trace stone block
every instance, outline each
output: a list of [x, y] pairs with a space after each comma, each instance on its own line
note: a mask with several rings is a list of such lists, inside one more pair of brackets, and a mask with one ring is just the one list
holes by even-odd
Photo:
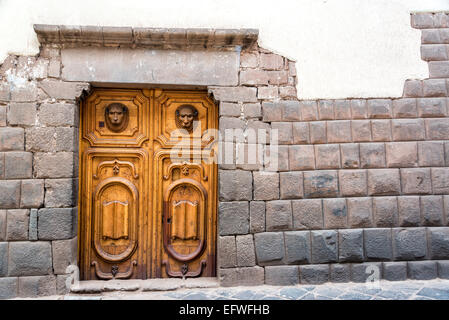
[[321, 284], [325, 283], [329, 281], [329, 265], [301, 265], [300, 267], [299, 265], [300, 275], [300, 283], [303, 284]]
[[318, 109], [319, 119], [322, 120], [333, 120], [334, 118], [333, 100], [319, 100], [318, 103]]
[[[67, 100], [74, 100], [78, 99], [81, 95], [83, 90], [87, 90], [90, 86], [86, 83], [78, 82], [67, 82], [50, 79], [46, 79], [39, 82], [39, 87], [51, 98]], [[67, 74], [69, 68], [70, 70], [71, 68], [63, 62], [64, 67], [63, 70], [63, 77], [65, 78], [64, 74]], [[83, 70], [79, 69], [75, 72], [78, 74]], [[93, 57], [94, 55], [90, 55]]]
[[390, 99], [369, 99], [368, 101], [367, 99], [368, 114], [368, 118], [390, 118], [391, 116], [392, 103]]
[[254, 68], [256, 68], [258, 65], [258, 53], [242, 52], [240, 56], [240, 63], [241, 67]]
[[[6, 277], [8, 273], [8, 243], [6, 242], [0, 242], [0, 277]], [[1, 293], [1, 288], [0, 291]]]
[[352, 276], [352, 282], [358, 283], [362, 283], [375, 282], [381, 279], [382, 273], [382, 262], [364, 262], [366, 263], [351, 264]]
[[340, 167], [340, 148], [338, 144], [327, 144], [323, 145], [314, 145], [315, 150], [316, 168], [319, 169], [334, 169]]
[[337, 196], [338, 190], [338, 182], [337, 171], [329, 171], [324, 170], [320, 171], [312, 172], [313, 171], [304, 172], [304, 192], [306, 197], [314, 198], [323, 197], [333, 197]]
[[289, 146], [278, 145], [265, 145], [264, 162], [264, 171], [289, 171]]
[[420, 260], [425, 258], [427, 253], [427, 247], [426, 228], [395, 228], [392, 230], [393, 234], [393, 244], [394, 260]]
[[19, 125], [30, 126], [35, 125], [36, 121], [36, 116], [37, 112], [35, 103], [10, 103], [7, 114], [8, 121], [10, 125]]
[[25, 130], [26, 141], [26, 145], [25, 147], [27, 151], [50, 152], [56, 152], [56, 138], [55, 140], [56, 133], [56, 129], [52, 127], [32, 127]]
[[366, 170], [340, 170], [339, 173], [340, 192], [342, 196], [366, 196], [367, 192], [367, 175]]
[[431, 187], [430, 168], [415, 168], [413, 169], [401, 169], [401, 178], [402, 192], [405, 194], [429, 194], [432, 192]]
[[[446, 98], [423, 98], [418, 100], [418, 117], [443, 117], [447, 114], [446, 107]], [[445, 80], [442, 80], [442, 83], [445, 90]], [[443, 94], [446, 95], [446, 93]]]
[[362, 198], [347, 198], [348, 212], [348, 224], [350, 228], [372, 227], [373, 225], [372, 200], [373, 199], [368, 197], [364, 197]]
[[408, 274], [410, 279], [417, 280], [429, 280], [437, 278], [437, 265], [435, 261], [413, 261], [407, 263], [408, 269]]
[[29, 216], [29, 210], [25, 209], [11, 209], [7, 211], [7, 220], [6, 239], [7, 241], [28, 240]]
[[39, 109], [39, 124], [47, 126], [64, 126], [69, 125], [74, 126], [78, 126], [78, 107], [74, 104], [58, 103], [53, 104], [42, 104]]
[[0, 127], [0, 151], [24, 151], [24, 129], [15, 127], [14, 128], [10, 127]]
[[336, 262], [338, 259], [338, 245], [337, 232], [332, 230], [319, 230], [315, 231], [311, 231], [312, 262], [313, 263], [323, 263]]
[[238, 143], [236, 146], [236, 161], [235, 161], [237, 169], [250, 170], [262, 170], [264, 162], [264, 146], [261, 144], [251, 144]]
[[421, 30], [421, 40], [422, 44], [439, 44], [442, 42], [440, 37], [440, 33], [438, 29], [429, 29], [427, 30]]
[[392, 140], [391, 135], [391, 121], [389, 120], [372, 120], [371, 122], [372, 134], [372, 140], [375, 141], [390, 141]]
[[347, 228], [347, 212], [346, 199], [342, 198], [337, 198], [333, 199], [323, 199], [324, 224], [324, 229], [332, 229]]
[[[251, 103], [247, 104], [243, 104], [243, 113], [245, 118], [261, 118], [262, 116], [262, 111], [260, 103]], [[236, 116], [240, 116], [240, 113], [239, 115]]]
[[292, 142], [292, 123], [290, 122], [274, 122], [270, 125], [273, 133], [273, 130], [277, 130], [278, 134], [278, 144], [291, 144]]
[[289, 172], [282, 172], [279, 174], [280, 178], [280, 199], [298, 199], [303, 198], [304, 193], [303, 192], [303, 177], [302, 172], [293, 171]]
[[444, 146], [443, 142], [427, 141], [418, 142], [418, 162], [419, 166], [423, 167], [444, 166], [445, 161], [444, 158]]
[[264, 232], [265, 230], [265, 202], [263, 201], [251, 201], [250, 204], [250, 233]]
[[298, 266], [266, 266], [265, 269], [265, 284], [267, 285], [284, 286], [288, 286], [295, 285], [299, 283], [299, 271]]
[[383, 262], [382, 266], [383, 272], [383, 276], [381, 277], [385, 280], [392, 281], [403, 281], [407, 280], [407, 263], [405, 262]]
[[341, 157], [341, 167], [347, 169], [359, 168], [360, 166], [359, 145], [360, 144], [342, 144], [340, 145]]
[[354, 142], [367, 142], [372, 140], [371, 131], [371, 124], [370, 120], [354, 120], [351, 122], [352, 132], [352, 138]]
[[415, 13], [411, 14], [411, 24], [413, 28], [424, 29], [429, 28], [433, 28], [434, 24], [433, 13], [422, 12], [418, 13]]
[[269, 77], [268, 72], [262, 70], [252, 69], [247, 69], [245, 70], [241, 70], [239, 74], [240, 80], [240, 85], [268, 85], [268, 83]]
[[385, 167], [385, 147], [384, 143], [360, 143], [360, 158], [361, 168], [380, 168]]
[[10, 93], [11, 101], [18, 102], [32, 102], [37, 100], [38, 96], [38, 92], [37, 88], [36, 83], [31, 81], [28, 81], [23, 83], [19, 86], [11, 86], [10, 89]]
[[234, 202], [220, 202], [218, 207], [219, 227], [219, 234], [222, 235], [243, 234], [247, 234], [249, 230], [249, 209], [248, 202], [244, 201], [238, 201]]
[[273, 201], [266, 201], [266, 230], [268, 231], [287, 230], [292, 228], [292, 210], [291, 201], [287, 200], [277, 200]]
[[394, 141], [410, 141], [425, 140], [425, 134], [424, 119], [392, 119], [392, 133]]
[[323, 229], [323, 222], [322, 199], [305, 199], [303, 200], [292, 200], [293, 222], [293, 229]]
[[367, 118], [367, 105], [366, 100], [358, 99], [352, 99], [354, 100], [350, 100], [351, 110], [352, 118], [355, 119], [363, 119]]
[[77, 259], [77, 237], [68, 240], [52, 241], [52, 248], [53, 266], [54, 274], [66, 274], [66, 268], [70, 265], [76, 265]]
[[372, 170], [368, 170], [368, 195], [395, 195], [400, 193], [400, 186], [399, 169], [374, 169]]
[[237, 266], [237, 251], [235, 237], [233, 236], [225, 236], [221, 237], [218, 237], [218, 268], [233, 268]]
[[289, 158], [289, 169], [293, 171], [300, 170], [305, 170], [314, 169], [315, 167], [314, 147], [311, 145], [294, 145], [289, 147], [289, 152], [288, 150]]
[[68, 207], [72, 207], [76, 205], [77, 197], [76, 185], [77, 181], [74, 179], [45, 179], [45, 207], [51, 208]]
[[259, 99], [274, 99], [278, 98], [278, 87], [260, 87], [258, 88], [257, 97]]
[[336, 283], [346, 283], [351, 281], [351, 273], [350, 264], [331, 264], [330, 267], [330, 281]]
[[443, 198], [440, 196], [431, 195], [427, 196], [421, 196], [420, 201], [421, 207], [420, 205], [422, 221], [422, 225], [427, 226], [441, 226], [443, 223]]
[[280, 104], [282, 108], [282, 117], [283, 121], [300, 121], [301, 119], [301, 113], [300, 104], [298, 101], [290, 100], [286, 100], [284, 101], [280, 101]]
[[335, 119], [351, 119], [351, 111], [350, 100], [335, 100], [334, 103], [334, 111]]
[[404, 227], [410, 227], [419, 226], [421, 222], [420, 209], [420, 202], [418, 196], [403, 196], [398, 198], [398, 202], [399, 222], [399, 226]]
[[302, 121], [311, 121], [318, 120], [318, 109], [317, 104], [315, 100], [311, 100], [309, 101], [300, 101], [301, 117]]
[[23, 180], [21, 184], [21, 199], [20, 206], [23, 208], [38, 208], [42, 206], [44, 198], [44, 180], [40, 179], [34, 179], [32, 180]]
[[244, 142], [243, 130], [245, 126], [245, 122], [240, 118], [226, 117], [220, 117], [219, 122], [220, 133], [222, 137], [222, 141], [227, 141], [231, 142], [233, 141], [240, 142]]
[[339, 245], [338, 243], [339, 251], [339, 262], [360, 262], [364, 260], [363, 232], [363, 229], [349, 229], [345, 230], [338, 230], [338, 237]]
[[58, 78], [60, 77], [61, 67], [61, 61], [57, 59], [52, 59], [49, 61], [48, 70], [48, 76], [54, 78]]
[[437, 261], [437, 265], [438, 277], [442, 279], [449, 279], [449, 261]]
[[0, 299], [9, 299], [16, 298], [18, 293], [18, 278], [16, 277], [7, 277], [3, 278], [0, 278]]
[[74, 154], [71, 152], [60, 152], [55, 154], [51, 153], [35, 153], [34, 160], [34, 168], [37, 178], [66, 178], [74, 176]]
[[397, 197], [374, 197], [373, 200], [373, 210], [374, 220], [375, 226], [380, 227], [393, 227], [398, 225], [398, 216]]
[[7, 152], [4, 154], [5, 158], [5, 179], [26, 179], [32, 177], [32, 153], [28, 152], [22, 152], [16, 151], [14, 152]]
[[78, 128], [70, 127], [60, 127], [56, 128], [56, 146], [55, 150], [58, 152], [63, 151], [73, 152], [74, 151], [78, 151]]
[[309, 133], [309, 124], [306, 122], [293, 122], [292, 125], [292, 132], [293, 138], [292, 143], [295, 144], [308, 144], [310, 140]]
[[288, 71], [268, 71], [268, 82], [270, 85], [274, 85], [276, 86], [288, 84], [293, 84], [293, 83], [288, 76]]
[[391, 260], [393, 256], [392, 247], [392, 230], [385, 228], [374, 228], [370, 229], [364, 229], [364, 233], [365, 255], [368, 260]]
[[415, 98], [404, 98], [402, 99], [397, 99], [393, 100], [393, 114], [394, 118], [413, 118], [417, 117], [417, 102]]
[[432, 227], [434, 228], [428, 228], [429, 237], [430, 259], [449, 259], [449, 227], [442, 227], [438, 228]]
[[5, 178], [5, 163], [4, 159], [5, 157], [5, 153], [0, 152], [0, 180], [6, 179]]
[[236, 237], [237, 260], [237, 266], [242, 267], [250, 267], [255, 265], [256, 263], [254, 243], [252, 234], [237, 236]]
[[263, 69], [270, 70], [279, 70], [283, 68], [284, 64], [283, 57], [279, 55], [275, 54], [266, 54], [264, 53], [259, 55], [259, 67]]
[[351, 125], [351, 121], [347, 120], [337, 120], [335, 121], [328, 121], [327, 124], [327, 142], [330, 143], [352, 142]]
[[236, 103], [220, 102], [219, 113], [220, 116], [235, 117], [240, 117], [241, 113], [241, 107], [240, 105]]
[[265, 276], [264, 267], [255, 266], [253, 267], [234, 268], [226, 269], [219, 269], [219, 275], [220, 285], [224, 287], [237, 286], [252, 286], [263, 285]]
[[310, 235], [310, 231], [289, 231], [284, 233], [285, 248], [286, 254], [285, 260], [287, 264], [302, 264], [311, 262], [311, 254]]
[[447, 168], [432, 168], [431, 171], [432, 185], [434, 194], [448, 194], [449, 192], [449, 168], [445, 167]]
[[44, 208], [38, 210], [38, 238], [41, 240], [60, 240], [73, 238], [76, 234], [77, 230], [77, 217], [76, 210], [71, 208]]
[[449, 61], [431, 61], [428, 63], [429, 67], [429, 78], [449, 78]]
[[50, 296], [56, 294], [56, 276], [39, 276], [23, 277], [19, 277], [18, 292], [19, 290], [19, 297], [31, 297]]
[[46, 275], [52, 273], [52, 261], [51, 244], [48, 242], [40, 241], [38, 242], [10, 242], [9, 246], [8, 271], [8, 276], [23, 276]]
[[20, 194], [21, 180], [0, 180], [0, 208], [6, 209], [11, 208], [18, 208], [20, 205]]
[[263, 233], [256, 233], [254, 236], [255, 245], [257, 262], [260, 265], [266, 265], [279, 264], [284, 258], [284, 237], [282, 232], [265, 232]]
[[[423, 81], [423, 95], [426, 97], [443, 97], [447, 96], [447, 93], [445, 79], [427, 79]], [[418, 100], [418, 111], [426, 113], [425, 109], [429, 106], [434, 105], [437, 100], [443, 101], [443, 106], [445, 106], [444, 100], [438, 99], [429, 99], [423, 98]], [[422, 104], [423, 108], [419, 105]], [[436, 103], [440, 105], [440, 102]], [[421, 113], [420, 116], [424, 116]]]
[[420, 80], [406, 80], [404, 84], [403, 96], [406, 97], [421, 97], [423, 94], [422, 85], [422, 81]]
[[423, 44], [425, 45], [421, 45], [421, 59], [427, 61], [441, 61], [448, 60], [448, 54], [446, 49], [446, 45], [442, 44]]
[[262, 105], [263, 121], [269, 122], [276, 121], [281, 121], [282, 119], [282, 106], [280, 103], [274, 102], [269, 102], [265, 101], [261, 103], [263, 104]]
[[0, 241], [5, 241], [6, 239], [6, 228], [7, 224], [6, 213], [8, 211], [4, 210], [1, 210], [0, 208]]
[[251, 172], [247, 171], [239, 170], [219, 170], [219, 195], [220, 201], [248, 200], [251, 200], [252, 196], [252, 184], [253, 184]]
[[317, 122], [312, 122], [309, 124], [310, 128], [310, 142], [314, 144], [318, 144], [325, 143], [327, 142], [326, 127], [326, 122], [324, 121], [321, 121]]
[[29, 240], [34, 241], [38, 240], [38, 209], [31, 209], [30, 211], [30, 215], [29, 233]]

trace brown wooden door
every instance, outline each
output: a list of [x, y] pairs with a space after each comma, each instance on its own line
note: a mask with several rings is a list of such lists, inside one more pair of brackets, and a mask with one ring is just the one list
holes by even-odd
[[151, 89], [95, 89], [81, 105], [80, 152], [80, 193], [79, 238], [81, 279], [108, 279], [215, 276], [217, 173], [216, 163], [212, 161], [216, 155], [215, 131], [217, 124], [216, 108], [205, 92]]

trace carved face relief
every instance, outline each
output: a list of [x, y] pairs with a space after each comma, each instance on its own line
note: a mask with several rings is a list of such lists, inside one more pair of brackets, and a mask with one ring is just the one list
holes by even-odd
[[179, 107], [178, 107], [176, 111], [176, 123], [178, 128], [187, 130], [188, 132], [192, 132], [193, 128], [193, 122], [198, 120], [198, 112], [193, 106], [189, 105], [183, 105]]
[[108, 129], [114, 132], [121, 132], [127, 127], [129, 118], [128, 112], [128, 108], [124, 105], [120, 103], [113, 103], [105, 108], [105, 119]]

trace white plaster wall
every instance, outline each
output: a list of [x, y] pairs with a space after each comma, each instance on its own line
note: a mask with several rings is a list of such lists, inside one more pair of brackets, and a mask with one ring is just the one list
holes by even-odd
[[410, 12], [425, 11], [449, 11], [449, 0], [244, 0], [170, 0], [160, 1], [136, 0], [0, 0], [0, 63], [9, 54], [36, 55], [39, 47], [32, 25], [37, 23], [44, 24], [129, 26], [140, 27], [259, 28], [259, 45], [296, 61], [298, 73], [298, 96], [303, 99], [362, 97], [397, 97], [402, 95], [403, 83], [407, 79], [428, 77], [427, 64], [420, 59], [420, 31], [410, 27]]

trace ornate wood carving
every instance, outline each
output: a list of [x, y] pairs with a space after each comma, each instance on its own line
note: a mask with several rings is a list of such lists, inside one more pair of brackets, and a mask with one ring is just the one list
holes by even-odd
[[97, 261], [93, 261], [91, 264], [94, 268], [96, 276], [100, 279], [106, 280], [115, 279], [127, 279], [131, 277], [137, 264], [137, 260], [133, 260], [130, 265], [127, 271], [123, 272], [118, 272], [119, 268], [116, 264], [111, 267], [111, 272], [109, 273], [101, 271], [99, 264]]

